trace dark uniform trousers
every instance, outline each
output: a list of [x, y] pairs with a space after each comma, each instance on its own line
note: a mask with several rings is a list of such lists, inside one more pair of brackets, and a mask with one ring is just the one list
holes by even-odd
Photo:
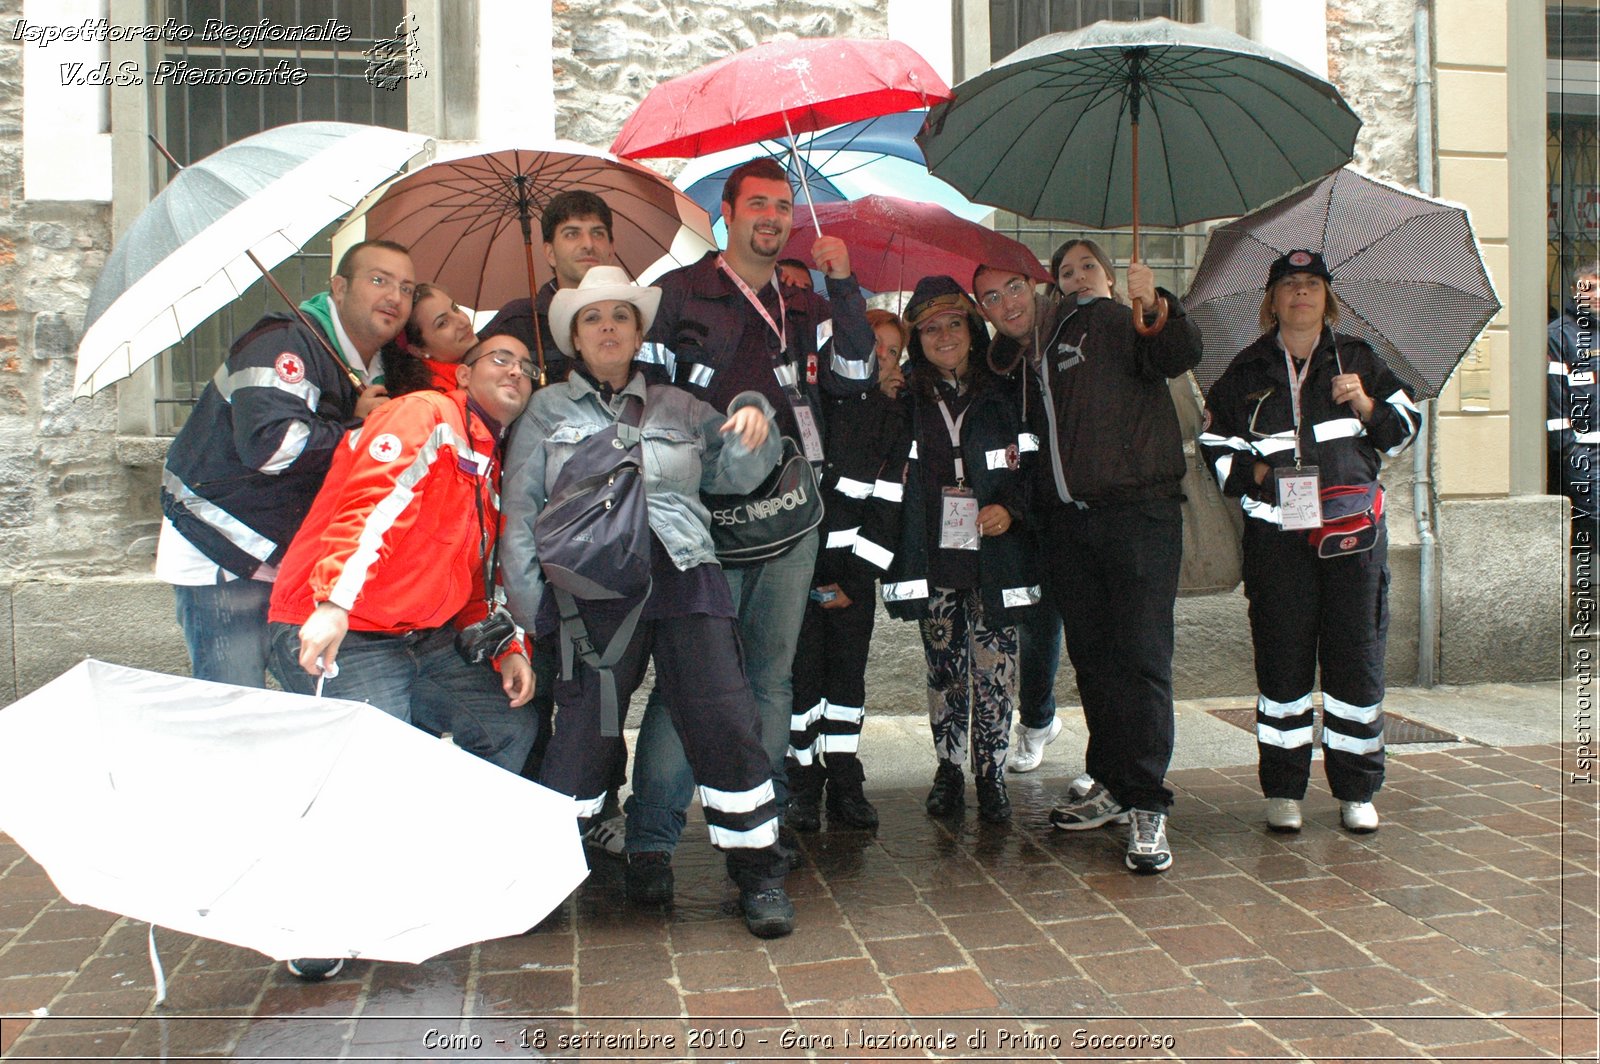
[[1388, 615], [1387, 530], [1382, 531], [1372, 551], [1322, 560], [1302, 533], [1283, 531], [1256, 520], [1246, 520], [1243, 571], [1254, 648], [1259, 694], [1256, 713], [1261, 788], [1266, 797], [1304, 798], [1314, 743], [1312, 693], [1320, 666], [1324, 708], [1322, 736], [1326, 775], [1336, 800], [1369, 801], [1383, 783], [1385, 759], [1383, 741], [1384, 654]]
[[802, 765], [821, 764], [857, 756], [864, 715], [865, 676], [876, 611], [875, 581], [841, 577], [838, 584], [852, 602], [847, 608], [825, 609], [817, 602], [808, 602], [793, 663], [793, 711], [789, 755]]
[[[725, 851], [729, 876], [743, 888], [757, 890], [781, 885], [789, 867], [776, 846], [778, 820], [768, 755], [763, 748], [756, 705], [742, 667], [734, 620], [697, 614], [642, 622], [614, 670], [619, 704], [624, 707], [642, 681], [647, 661], [654, 660], [656, 679], [698, 788], [713, 846]], [[541, 783], [579, 800], [581, 816], [595, 816], [627, 757], [623, 738], [600, 736], [601, 683], [597, 672], [575, 661], [572, 678], [555, 680], [556, 726], [545, 757]], [[579, 607], [595, 647], [604, 649], [626, 611], [615, 604], [582, 603]]]
[[1043, 543], [1052, 596], [1061, 609], [1067, 652], [1075, 671], [1089, 733], [1085, 770], [1125, 806], [1165, 813], [1173, 798], [1164, 781], [1174, 746], [1175, 729], [1172, 690], [1174, 614], [1182, 551], [1182, 518], [1178, 499], [1155, 499], [1084, 508], [1052, 506]]

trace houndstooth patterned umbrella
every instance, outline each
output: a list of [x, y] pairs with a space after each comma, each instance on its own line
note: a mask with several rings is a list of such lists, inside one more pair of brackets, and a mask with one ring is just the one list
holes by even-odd
[[1183, 304], [1203, 335], [1205, 354], [1195, 373], [1203, 389], [1208, 389], [1243, 348], [1260, 336], [1259, 311], [1269, 267], [1275, 259], [1295, 248], [1322, 252], [1340, 308], [1337, 332], [1367, 340], [1417, 399], [1436, 397], [1460, 360], [1500, 307], [1465, 209], [1375, 179], [1346, 166], [1319, 182], [1215, 230]]

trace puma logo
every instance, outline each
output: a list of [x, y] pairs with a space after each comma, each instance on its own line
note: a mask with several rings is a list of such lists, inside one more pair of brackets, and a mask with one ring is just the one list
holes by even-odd
[[1062, 342], [1056, 345], [1056, 364], [1058, 372], [1067, 370], [1083, 362], [1086, 359], [1081, 346]]

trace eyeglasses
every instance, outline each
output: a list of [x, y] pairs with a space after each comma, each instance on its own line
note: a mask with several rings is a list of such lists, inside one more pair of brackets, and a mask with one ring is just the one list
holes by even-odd
[[1002, 289], [986, 291], [979, 299], [983, 306], [992, 308], [999, 305], [1003, 299], [1017, 299], [1025, 293], [1031, 292], [1032, 285], [1022, 278], [1016, 277], [1004, 285]]
[[502, 369], [516, 366], [524, 376], [530, 379], [535, 379], [537, 371], [535, 364], [531, 359], [519, 359], [506, 351], [498, 349], [479, 356], [467, 364], [469, 368], [486, 359], [491, 361], [494, 366]]
[[384, 274], [374, 273], [368, 277], [367, 283], [381, 292], [386, 291], [392, 287], [397, 287], [400, 295], [408, 300], [414, 300], [416, 286], [409, 282], [400, 282]]

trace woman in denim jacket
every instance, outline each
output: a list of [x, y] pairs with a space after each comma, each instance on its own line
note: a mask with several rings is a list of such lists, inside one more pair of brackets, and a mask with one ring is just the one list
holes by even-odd
[[[756, 706], [740, 662], [731, 596], [714, 553], [709, 514], [699, 492], [745, 494], [759, 485], [775, 465], [782, 446], [769, 403], [753, 391], [736, 397], [727, 416], [676, 387], [648, 385], [633, 362], [658, 307], [661, 290], [634, 285], [619, 267], [592, 267], [578, 287], [558, 291], [550, 306], [550, 328], [563, 353], [578, 360], [568, 381], [541, 389], [515, 427], [506, 462], [502, 503], [505, 516], [503, 580], [512, 612], [521, 624], [543, 634], [556, 629], [557, 613], [544, 589], [534, 525], [563, 466], [586, 439], [614, 424], [631, 396], [645, 400], [641, 432], [652, 546], [652, 585], [633, 637], [613, 670], [619, 703], [625, 706], [651, 659], [698, 786], [713, 845], [726, 851], [729, 874], [741, 888], [741, 907], [751, 933], [768, 938], [792, 931], [794, 911], [781, 885], [788, 865], [776, 845], [778, 821], [768, 759], [761, 744]], [[598, 813], [608, 782], [627, 754], [621, 737], [600, 735], [600, 678], [594, 669], [575, 660], [571, 675], [555, 682], [556, 726], [540, 782], [577, 799], [581, 818]], [[588, 601], [578, 607], [594, 646], [605, 647], [634, 602]]]

